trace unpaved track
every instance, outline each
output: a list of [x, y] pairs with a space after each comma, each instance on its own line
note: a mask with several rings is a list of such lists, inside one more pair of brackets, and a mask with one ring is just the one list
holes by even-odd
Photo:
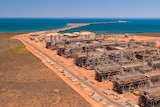
[[[42, 61], [37, 58], [27, 50], [23, 44], [19, 41], [14, 39], [9, 39], [8, 35], [13, 36], [14, 34], [11, 35], [7, 33], [8, 34], [1, 34], [0, 32], [0, 107], [88, 107], [92, 106], [87, 102], [78, 94], [64, 82], [51, 70], [46, 67], [42, 62]], [[55, 88], [59, 90], [59, 94], [61, 98], [59, 102], [58, 102], [53, 106], [54, 102], [56, 102], [58, 98], [58, 94], [54, 92]]]
[[[19, 38], [19, 40], [20, 40], [27, 45], [27, 44], [34, 48], [36, 50], [40, 53], [44, 55], [45, 56], [50, 59], [62, 68], [68, 72], [73, 76], [76, 78], [85, 85], [91, 89], [101, 97], [107, 101], [108, 101], [114, 105], [116, 105], [120, 107], [124, 107], [126, 106], [119, 103], [112, 100], [106, 96], [102, 93], [100, 92], [95, 88], [86, 82], [78, 76], [73, 73], [73, 72], [69, 70], [59, 63], [54, 60], [44, 52], [44, 49], [43, 52], [40, 48], [39, 50], [38, 47], [37, 47], [33, 44], [32, 44], [28, 41], [24, 40], [23, 38]], [[83, 98], [87, 98], [86, 99], [88, 102], [90, 98], [91, 99], [90, 97], [88, 100], [87, 96], [86, 94], [86, 97]], [[77, 92], [81, 95], [83, 94], [79, 91]], [[99, 105], [94, 106], [96, 107]], [[92, 101], [91, 104], [93, 104]], [[63, 80], [63, 77], [62, 78]]]
[[[100, 107], [103, 105], [101, 105], [92, 99], [87, 95], [80, 89], [72, 83], [69, 79], [65, 77], [57, 71], [54, 67], [47, 63], [45, 63], [45, 65], [58, 75], [62, 80], [66, 83], [78, 93], [85, 99], [93, 106], [96, 107]], [[47, 58], [52, 59], [53, 63], [55, 61], [39, 49], [34, 46], [34, 44], [31, 44], [25, 40], [21, 38], [18, 39], [26, 46], [26, 47], [29, 51], [37, 57], [41, 59], [41, 60], [45, 60], [45, 58], [40, 55], [40, 53], [47, 57]], [[60, 64], [56, 62], [56, 63], [62, 67], [67, 71], [73, 74], [74, 75], [72, 72], [65, 68]], [[78, 76], [75, 77], [79, 78]]]

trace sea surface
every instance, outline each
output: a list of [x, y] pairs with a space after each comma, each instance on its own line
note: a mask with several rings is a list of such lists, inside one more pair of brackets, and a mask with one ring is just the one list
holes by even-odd
[[[117, 33], [124, 34], [129, 33], [129, 34], [148, 33], [160, 33], [160, 19], [117, 19], [77, 19], [79, 18], [71, 19], [64, 19], [62, 18], [58, 19], [54, 19], [30, 18], [29, 19], [25, 18], [1, 18], [0, 21], [0, 32], [27, 32], [40, 31], [56, 29], [66, 27], [67, 23], [92, 23], [88, 26], [86, 26], [69, 30], [65, 31], [64, 31], [61, 33], [67, 32], [71, 32], [69, 33], [80, 31], [89, 31], [97, 33], [110, 33], [119, 34]], [[103, 23], [96, 23], [98, 22], [105, 22]]]

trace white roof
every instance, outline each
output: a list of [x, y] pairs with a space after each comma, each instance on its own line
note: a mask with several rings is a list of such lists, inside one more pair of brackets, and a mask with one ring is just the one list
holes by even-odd
[[94, 34], [94, 33], [87, 31], [83, 31], [79, 33], [81, 34], [79, 35], [89, 35]]
[[58, 36], [62, 34], [57, 33], [50, 33], [45, 36]]
[[73, 35], [79, 35], [81, 33], [77, 32], [73, 32]]
[[73, 36], [73, 34], [71, 33], [65, 33], [62, 35], [69, 36]]

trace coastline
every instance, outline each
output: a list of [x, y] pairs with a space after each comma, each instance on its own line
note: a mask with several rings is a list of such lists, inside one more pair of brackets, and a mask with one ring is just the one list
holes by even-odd
[[[67, 25], [74, 24], [83, 24], [86, 26], [82, 26], [77, 29], [67, 31], [66, 33], [74, 32], [79, 31], [84, 31], [84, 30], [97, 33], [100, 34], [107, 34], [105, 33], [114, 34], [112, 33], [119, 34], [123, 34], [127, 33], [132, 34], [138, 34], [159, 32], [160, 34], [159, 26], [160, 28], [160, 18], [159, 20], [149, 19], [145, 20], [139, 19], [113, 19], [115, 18], [109, 19], [95, 19], [91, 18], [89, 19], [42, 19], [38, 20], [34, 19], [6, 19], [0, 20], [0, 32], [32, 32], [49, 31], [53, 29], [55, 30], [56, 29], [67, 27]], [[126, 23], [127, 22], [129, 23]]]
[[83, 24], [85, 23], [77, 23], [79, 24], [75, 23], [68, 23], [66, 27], [55, 29], [51, 30], [47, 30], [44, 32], [57, 32], [64, 31], [77, 28], [85, 26], [86, 26], [90, 25], [87, 23]]
[[[135, 35], [131, 34], [130, 37], [135, 39], [135, 40], [139, 39], [139, 36], [141, 40], [149, 40], [154, 39], [155, 41], [155, 37], [160, 37], [159, 36], [160, 34], [160, 33], [145, 33], [143, 34], [137, 34]], [[52, 30], [48, 31], [44, 31], [42, 32], [49, 33], [62, 31], [68, 29], [72, 29], [76, 27], [86, 26], [81, 24], [82, 25], [77, 24], [79, 25], [72, 24], [74, 25], [68, 27]], [[86, 95], [83, 93], [82, 94], [80, 89], [79, 91], [77, 91], [81, 97], [85, 98], [86, 100], [87, 101], [91, 104], [97, 104], [95, 102], [91, 100], [90, 102], [90, 98], [84, 96]], [[27, 36], [31, 34], [28, 32], [26, 32], [21, 35], [24, 35], [25, 33], [26, 37], [21, 36], [23, 37], [21, 38], [27, 39]], [[20, 35], [21, 33], [16, 32], [15, 34], [15, 32], [13, 33], [9, 32], [9, 34], [16, 35]], [[77, 89], [73, 87], [75, 86], [71, 86], [73, 90], [74, 88], [74, 90]], [[6, 34], [4, 32], [0, 32], [0, 34]], [[116, 34], [106, 34], [109, 35], [118, 35]], [[39, 56], [36, 52], [35, 55], [36, 56], [38, 57]], [[157, 41], [159, 44], [158, 40], [160, 40], [159, 38], [157, 40]], [[26, 49], [30, 51], [30, 49], [28, 48]], [[127, 38], [126, 40], [130, 39], [131, 38]], [[125, 35], [123, 34], [118, 34], [121, 35]], [[55, 68], [54, 71], [55, 72], [56, 72]], [[124, 40], [126, 39], [121, 38]], [[9, 35], [7, 36], [10, 37]], [[153, 35], [155, 36], [152, 36]]]
[[[49, 56], [55, 60], [60, 63], [66, 68], [73, 72], [77, 75], [81, 75], [84, 73], [81, 73], [86, 71], [86, 70], [76, 67], [71, 67], [74, 66], [73, 60], [72, 59], [68, 59], [60, 56], [58, 55], [57, 54], [56, 50], [48, 50], [45, 48], [43, 43], [39, 42], [32, 41], [29, 39], [30, 35], [27, 35], [27, 34], [23, 36], [19, 36], [19, 38], [21, 38], [34, 46], [38, 49], [44, 52]], [[160, 47], [160, 37], [147, 36], [137, 35], [130, 35], [130, 36], [126, 38], [123, 34], [123, 38], [119, 33], [119, 35], [113, 34], [112, 37], [114, 37], [115, 36], [117, 40], [128, 41], [132, 39], [136, 41], [145, 41], [143, 42], [153, 41], [157, 42]], [[88, 93], [90, 93], [93, 91], [91, 89], [91, 92], [89, 91], [88, 91], [81, 89], [83, 90], [77, 91], [82, 97], [84, 97], [90, 104], [94, 104], [93, 101], [94, 103], [93, 99], [91, 102], [91, 98], [88, 98]], [[58, 70], [62, 67], [55, 68], [57, 67], [55, 66], [58, 66], [54, 64], [53, 67], [54, 65], [55, 70], [52, 72], [58, 72]], [[60, 29], [55, 31], [53, 29], [53, 32], [57, 32], [58, 31], [68, 29], [66, 28], [62, 28], [64, 29]], [[128, 97], [126, 96], [124, 97], [128, 98], [132, 97], [134, 95], [130, 94]], [[59, 72], [63, 79], [63, 77], [62, 72]], [[113, 85], [109, 83], [109, 84], [106, 85], [112, 86]], [[95, 81], [93, 82], [98, 84], [97, 81]], [[97, 88], [98, 85], [93, 85]], [[67, 62], [67, 64], [64, 63]], [[75, 86], [78, 87], [80, 86]], [[74, 89], [73, 86], [72, 88]], [[85, 95], [83, 94], [86, 93]], [[113, 101], [115, 100], [110, 100]], [[110, 103], [113, 104], [115, 103]], [[49, 33], [48, 31], [47, 33]], [[75, 78], [74, 76], [73, 78]], [[134, 97], [136, 97], [135, 95]], [[123, 105], [122, 107], [124, 107]], [[52, 60], [51, 61], [52, 63]]]
[[[160, 32], [159, 33], [137, 33], [137, 34], [129, 34], [131, 37], [132, 35], [137, 35], [137, 36], [151, 36], [151, 37], [160, 37]], [[32, 33], [32, 32], [0, 32], [0, 34], [9, 34], [8, 36], [11, 35], [12, 36], [12, 34], [18, 35], [17, 34], [28, 34], [28, 33]], [[50, 32], [51, 31], [51, 32], [57, 32], [57, 33], [61, 31], [55, 29], [55, 30], [49, 30], [49, 31], [46, 31], [44, 30], [44, 31], [40, 31], [40, 32]], [[125, 35], [125, 34], [114, 34], [114, 33], [105, 33], [105, 35]], [[66, 30], [64, 28], [60, 28], [61, 30]], [[37, 31], [38, 33], [39, 31]], [[74, 28], [71, 28], [74, 29]], [[34, 32], [33, 33], [34, 33]], [[101, 34], [101, 33], [100, 34]], [[7, 35], [6, 35], [7, 36]]]
[[160, 32], [158, 33], [142, 33], [136, 35], [148, 36], [156, 37], [160, 37]]

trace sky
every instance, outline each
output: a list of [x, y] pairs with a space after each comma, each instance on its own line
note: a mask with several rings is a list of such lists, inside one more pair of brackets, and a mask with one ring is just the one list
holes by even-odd
[[159, 14], [160, 8], [160, 0], [0, 0], [0, 18], [51, 18], [160, 18], [160, 12]]

